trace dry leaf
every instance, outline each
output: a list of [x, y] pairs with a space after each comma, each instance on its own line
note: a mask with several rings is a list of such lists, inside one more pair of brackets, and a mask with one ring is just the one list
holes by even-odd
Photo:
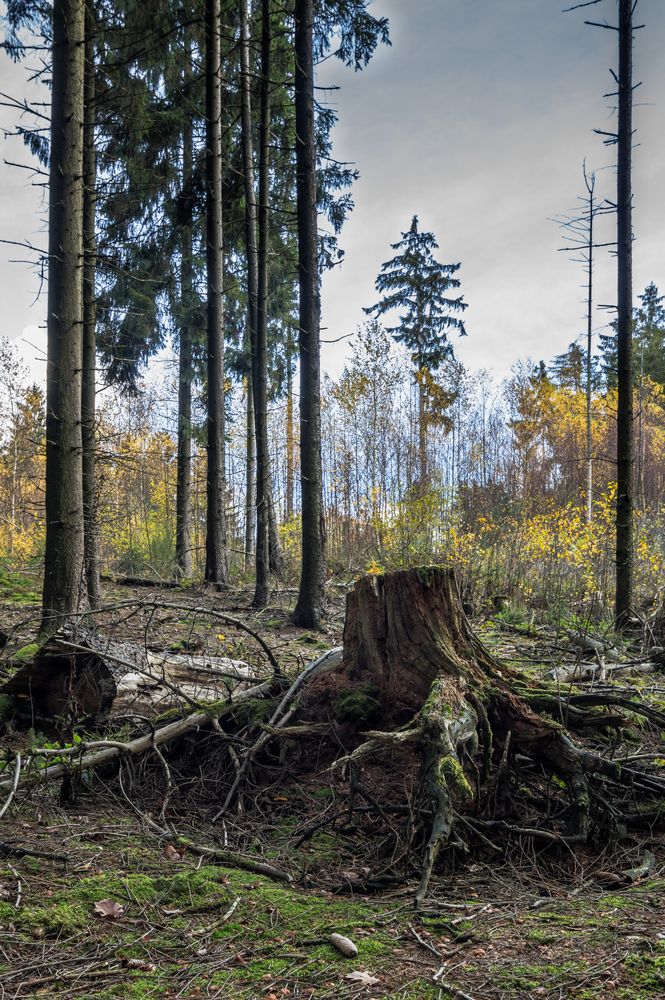
[[175, 861], [181, 861], [186, 853], [186, 846], [183, 846], [179, 849], [170, 843], [165, 843], [163, 850], [163, 854], [167, 859]]
[[351, 958], [358, 956], [358, 948], [351, 939], [336, 933], [331, 934], [329, 939], [331, 943], [344, 957]]
[[124, 907], [113, 900], [106, 899], [94, 903], [94, 913], [105, 919], [118, 919], [124, 914]]
[[344, 979], [351, 981], [367, 986], [379, 985], [380, 979], [364, 971], [355, 971], [346, 975]]

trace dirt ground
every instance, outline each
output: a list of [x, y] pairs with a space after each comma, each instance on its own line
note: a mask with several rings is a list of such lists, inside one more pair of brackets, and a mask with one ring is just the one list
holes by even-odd
[[[211, 735], [193, 734], [169, 761], [175, 792], [165, 795], [163, 767], [155, 759], [126, 766], [121, 790], [116, 770], [85, 776], [65, 803], [59, 787], [36, 787], [13, 804], [0, 821], [0, 997], [189, 998], [385, 998], [423, 1000], [616, 997], [631, 1000], [665, 997], [665, 846], [657, 829], [626, 836], [612, 847], [594, 842], [582, 851], [520, 835], [475, 843], [470, 856], [457, 852], [441, 863], [424, 910], [414, 913], [410, 900], [418, 877], [371, 882], [370, 871], [389, 871], [397, 814], [371, 812], [346, 822], [344, 778], [331, 775], [310, 745], [296, 773], [274, 769], [280, 780], [249, 786], [238, 811], [214, 825], [210, 821], [227, 779]], [[115, 605], [99, 622], [108, 631], [165, 648], [195, 648], [246, 659], [260, 670], [268, 664], [250, 637], [193, 609], [210, 606], [240, 617], [262, 634], [290, 673], [340, 641], [344, 606], [336, 601], [323, 633], [310, 634], [287, 625], [287, 613], [295, 595], [285, 591], [264, 613], [248, 612], [248, 593], [233, 592], [220, 596], [106, 586], [105, 601]], [[37, 620], [30, 593], [18, 590], [0, 597], [0, 628], [9, 634], [8, 651], [30, 648]], [[484, 623], [481, 635], [500, 655], [530, 672], [546, 668], [537, 638]], [[262, 860], [289, 874], [290, 882], [276, 880], [200, 856], [191, 846], [206, 845]], [[388, 786], [408, 779], [397, 772], [400, 761], [388, 759], [368, 777], [369, 791], [389, 804]], [[10, 726], [1, 739], [6, 751], [41, 745], [54, 734], [14, 732]], [[650, 851], [656, 863], [649, 875], [628, 886], [624, 875]], [[169, 824], [183, 838], [174, 847], [153, 832], [146, 818]], [[345, 958], [329, 941], [333, 932], [353, 939], [358, 956]], [[665, 737], [652, 728], [644, 737], [653, 750]], [[636, 742], [626, 735], [625, 753], [638, 753]], [[61, 858], [17, 855], [20, 848]], [[155, 599], [174, 607], [150, 608]]]

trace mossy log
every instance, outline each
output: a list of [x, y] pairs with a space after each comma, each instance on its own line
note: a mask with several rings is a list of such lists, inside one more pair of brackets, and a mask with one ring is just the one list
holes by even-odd
[[[476, 816], [488, 794], [492, 765], [509, 766], [518, 754], [561, 778], [567, 785], [570, 801], [565, 839], [585, 841], [589, 833], [590, 815], [589, 776], [595, 774], [620, 782], [626, 778], [619, 766], [577, 746], [560, 723], [537, 713], [529, 703], [529, 691], [516, 672], [499, 664], [474, 633], [464, 613], [453, 570], [436, 566], [362, 577], [348, 596], [341, 671], [345, 687], [376, 690], [380, 708], [381, 731], [363, 733], [364, 741], [343, 759], [356, 762], [387, 746], [417, 745], [422, 755], [422, 789], [435, 815], [426, 847], [417, 904], [423, 901], [437, 853], [443, 847], [462, 843], [455, 821], [456, 813], [475, 802]], [[665, 782], [648, 783], [642, 787], [665, 789]]]
[[92, 630], [64, 628], [58, 631], [43, 643], [25, 650], [30, 656], [0, 690], [11, 698], [18, 718], [49, 723], [65, 718], [71, 721], [100, 723], [112, 715], [136, 714], [153, 718], [176, 705], [191, 712], [191, 706], [230, 699], [234, 691], [243, 689], [253, 682], [252, 671], [246, 662], [227, 658], [156, 651], [134, 642], [111, 640]]

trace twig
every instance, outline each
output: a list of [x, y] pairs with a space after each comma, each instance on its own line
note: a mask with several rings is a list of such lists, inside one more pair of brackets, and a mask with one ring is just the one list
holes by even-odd
[[45, 852], [24, 848], [9, 844], [0, 840], [0, 857], [32, 857], [50, 860], [60, 861], [66, 864], [72, 860], [69, 856], [55, 853]]
[[442, 953], [436, 948], [419, 935], [413, 925], [409, 924], [408, 928], [415, 939], [421, 946], [440, 959], [444, 957]]
[[434, 982], [443, 989], [459, 1000], [474, 1000], [474, 998], [451, 984], [447, 981], [443, 980], [442, 976], [446, 970], [444, 965], [434, 974], [433, 978]]
[[21, 770], [21, 757], [20, 753], [16, 753], [16, 761], [12, 787], [11, 788], [8, 796], [0, 810], [0, 818], [3, 817], [10, 805], [16, 793], [19, 781]]
[[191, 938], [203, 936], [215, 930], [229, 920], [237, 908], [241, 901], [241, 897], [237, 897], [231, 906], [221, 918], [221, 919], [206, 927], [195, 929], [187, 933], [186, 937]]
[[18, 873], [12, 865], [7, 865], [15, 877], [17, 881], [17, 894], [14, 906], [15, 909], [19, 909], [20, 907], [22, 895], [22, 884]]

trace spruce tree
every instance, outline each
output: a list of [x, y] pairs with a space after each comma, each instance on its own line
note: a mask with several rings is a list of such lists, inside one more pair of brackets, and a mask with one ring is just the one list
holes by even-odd
[[419, 480], [423, 485], [428, 478], [427, 443], [428, 413], [428, 378], [455, 354], [448, 335], [453, 331], [462, 336], [467, 334], [460, 315], [468, 307], [461, 296], [449, 297], [448, 292], [460, 287], [460, 280], [455, 277], [461, 264], [441, 264], [435, 259], [433, 251], [439, 248], [433, 233], [418, 231], [418, 218], [414, 215], [410, 229], [402, 234], [402, 238], [390, 247], [398, 253], [383, 264], [375, 282], [375, 288], [382, 296], [376, 304], [364, 310], [377, 318], [386, 314], [400, 313], [397, 325], [387, 328], [397, 341], [405, 345], [410, 352], [415, 371], [419, 402]]

